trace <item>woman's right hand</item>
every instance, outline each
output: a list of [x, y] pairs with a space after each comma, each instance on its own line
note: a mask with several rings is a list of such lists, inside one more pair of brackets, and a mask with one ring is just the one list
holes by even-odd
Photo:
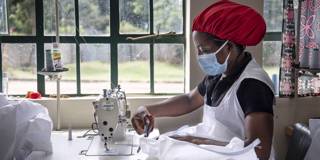
[[131, 120], [133, 128], [134, 128], [139, 135], [143, 134], [143, 133], [147, 134], [146, 136], [153, 130], [154, 126], [154, 118], [150, 112], [149, 112], [145, 106], [140, 106], [137, 110], [133, 116]]

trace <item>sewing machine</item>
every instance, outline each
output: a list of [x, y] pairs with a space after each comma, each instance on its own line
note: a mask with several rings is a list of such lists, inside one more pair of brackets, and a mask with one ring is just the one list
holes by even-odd
[[[110, 155], [130, 155], [134, 154], [133, 149], [137, 147], [137, 143], [134, 139], [134, 132], [129, 132], [128, 127], [128, 120], [130, 117], [130, 112], [128, 109], [128, 105], [125, 92], [121, 91], [120, 86], [116, 87], [118, 88], [108, 90], [104, 89], [103, 94], [98, 97], [93, 103], [94, 109], [95, 109], [94, 116], [97, 126], [98, 130], [98, 136], [94, 137], [93, 141], [90, 148], [95, 148], [91, 150], [96, 153], [93, 153], [93, 155], [97, 154]], [[91, 154], [90, 149], [89, 149], [87, 154]]]

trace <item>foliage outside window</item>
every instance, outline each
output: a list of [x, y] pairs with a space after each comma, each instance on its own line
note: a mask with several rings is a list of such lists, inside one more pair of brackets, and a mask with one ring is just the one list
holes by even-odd
[[[130, 93], [156, 94], [179, 93], [184, 93], [184, 74], [185, 40], [184, 25], [185, 5], [183, 0], [66, 0], [59, 0], [59, 28], [62, 57], [64, 64], [70, 70], [63, 75], [61, 83], [61, 92], [65, 94], [76, 95], [95, 94], [100, 93], [103, 88], [109, 88], [118, 84], [122, 85], [124, 90]], [[50, 49], [55, 41], [55, 17], [54, 0], [7, 0], [8, 20], [8, 30], [9, 34], [0, 39], [2, 62], [2, 72], [8, 73], [9, 81], [9, 94], [18, 95], [25, 94], [28, 90], [37, 91], [47, 94], [56, 94], [56, 83], [48, 80], [36, 73], [44, 67], [44, 54], [46, 49]], [[153, 39], [145, 39], [135, 42], [126, 38], [168, 32], [176, 32], [176, 35]], [[17, 84], [28, 84], [29, 88], [18, 87]], [[33, 59], [29, 64], [19, 60]]]

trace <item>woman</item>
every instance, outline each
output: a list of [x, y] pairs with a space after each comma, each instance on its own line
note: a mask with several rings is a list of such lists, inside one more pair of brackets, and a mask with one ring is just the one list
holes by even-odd
[[259, 159], [264, 160], [269, 160], [272, 146], [273, 128], [273, 112], [274, 96], [272, 82], [266, 73], [256, 62], [249, 52], [244, 51], [246, 46], [253, 46], [258, 44], [262, 39], [266, 31], [266, 25], [263, 18], [256, 11], [249, 7], [226, 0], [222, 0], [210, 6], [197, 16], [194, 20], [192, 28], [194, 45], [196, 46], [199, 65], [206, 75], [201, 83], [189, 93], [171, 98], [163, 102], [139, 107], [136, 113], [132, 119], [132, 123], [137, 132], [141, 135], [144, 131], [144, 125], [148, 126], [152, 129], [154, 125], [154, 118], [166, 116], [173, 117], [182, 115], [193, 111], [203, 106], [204, 110], [202, 125], [207, 127], [209, 132], [203, 134], [209, 134], [208, 138], [193, 136], [180, 137], [176, 136], [172, 138], [197, 144], [201, 144], [226, 145], [234, 136], [243, 139], [247, 145], [259, 137], [261, 144], [256, 148], [256, 152]]

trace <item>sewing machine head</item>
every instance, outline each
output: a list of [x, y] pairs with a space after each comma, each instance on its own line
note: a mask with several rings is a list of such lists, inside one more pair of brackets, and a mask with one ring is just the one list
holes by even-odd
[[126, 134], [128, 122], [128, 118], [130, 117], [130, 113], [128, 109], [125, 92], [121, 91], [120, 86], [115, 89], [108, 90], [104, 89], [103, 94], [98, 97], [93, 103], [95, 110], [94, 117], [96, 121], [98, 129], [99, 136], [100, 136], [102, 141], [104, 141], [104, 144], [107, 150], [110, 143], [113, 143], [119, 141], [124, 141], [126, 137]]

